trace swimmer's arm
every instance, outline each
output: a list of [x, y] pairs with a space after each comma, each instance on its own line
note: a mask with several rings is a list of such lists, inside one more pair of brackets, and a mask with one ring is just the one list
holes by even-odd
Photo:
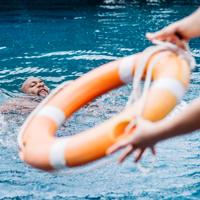
[[16, 102], [8, 102], [0, 106], [0, 113], [7, 113], [13, 110], [15, 110], [17, 105]]
[[187, 106], [184, 110], [175, 117], [167, 121], [165, 120], [156, 123], [158, 124], [154, 127], [157, 129], [154, 136], [155, 140], [155, 144], [156, 143], [159, 141], [167, 139], [173, 137], [186, 134], [186, 133], [190, 133], [196, 130], [200, 129], [200, 98], [198, 98]]
[[0, 113], [5, 113], [20, 112], [30, 112], [37, 106], [34, 103], [26, 100], [23, 100], [23, 102], [20, 98], [20, 100], [11, 101], [4, 104], [0, 106]]

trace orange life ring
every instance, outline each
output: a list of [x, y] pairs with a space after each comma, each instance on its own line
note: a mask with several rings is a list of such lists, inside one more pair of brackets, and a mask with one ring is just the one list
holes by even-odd
[[[82, 165], [100, 158], [106, 155], [107, 149], [117, 141], [124, 136], [124, 131], [128, 124], [137, 115], [135, 114], [140, 105], [140, 99], [131, 106], [122, 112], [101, 124], [95, 127], [76, 135], [65, 137], [54, 137], [58, 128], [67, 118], [84, 105], [93, 99], [108, 91], [118, 87], [130, 81], [135, 72], [135, 70], [138, 66], [139, 62], [143, 57], [143, 53], [139, 53], [101, 66], [89, 72], [77, 79], [67, 86], [63, 86], [43, 102], [24, 125], [19, 136], [20, 150], [20, 156], [22, 160], [34, 167], [46, 170], [51, 170], [66, 167], [72, 167]], [[163, 118], [175, 107], [177, 103], [182, 97], [189, 83], [190, 71], [189, 65], [185, 60], [175, 53], [171, 51], [155, 52], [147, 62], [143, 76], [144, 76], [149, 66], [154, 62], [154, 67], [152, 71], [152, 75], [153, 83], [148, 92], [143, 114], [144, 118], [152, 121], [156, 121]], [[162, 59], [157, 59], [162, 53]]]

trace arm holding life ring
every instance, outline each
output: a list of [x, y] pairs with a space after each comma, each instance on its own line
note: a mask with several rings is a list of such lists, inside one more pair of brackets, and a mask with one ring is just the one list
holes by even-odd
[[[191, 103], [180, 113], [176, 115], [176, 118], [171, 118], [167, 120], [161, 120], [157, 122], [152, 122], [142, 119], [138, 120], [136, 131], [128, 137], [116, 143], [108, 149], [107, 153], [110, 154], [116, 152], [116, 151], [125, 147], [130, 147], [120, 156], [119, 161], [121, 163], [130, 155], [135, 151], [139, 153], [135, 156], [135, 162], [137, 162], [141, 159], [142, 155], [146, 148], [153, 148], [157, 143], [170, 138], [186, 134], [191, 133], [196, 130], [200, 129], [200, 99], [198, 98]], [[155, 154], [155, 151], [152, 152]]]
[[[140, 152], [136, 158], [136, 162], [140, 159], [146, 147], [151, 147], [158, 142], [165, 139], [190, 132], [199, 129], [199, 107], [200, 101], [198, 98], [188, 106], [181, 114], [177, 115], [175, 119], [168, 121], [160, 121], [156, 123], [152, 123], [145, 120], [138, 121], [138, 126], [136, 132], [131, 137], [119, 142], [111, 147], [108, 151], [108, 153], [114, 152], [118, 149], [129, 146], [129, 148], [122, 156], [119, 160], [121, 162], [130, 154], [138, 148]], [[200, 36], [200, 7], [195, 12], [188, 16], [167, 26], [160, 30], [154, 33], [147, 33], [146, 36], [150, 41], [154, 42], [158, 40], [161, 41], [167, 41], [177, 45], [178, 46], [183, 49], [187, 49], [187, 42], [193, 38]]]

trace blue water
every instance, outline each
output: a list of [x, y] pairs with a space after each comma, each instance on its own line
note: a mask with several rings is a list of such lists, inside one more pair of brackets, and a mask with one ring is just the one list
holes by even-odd
[[[166, 1], [118, 1], [121, 3], [115, 4], [110, 1], [94, 6], [72, 6], [57, 10], [39, 9], [28, 9], [22, 4], [21, 9], [15, 10], [1, 10], [0, 17], [0, 83], [1, 93], [0, 102], [5, 102], [18, 96], [22, 95], [19, 89], [24, 79], [29, 76], [38, 76], [44, 79], [52, 90], [64, 81], [78, 78], [85, 73], [104, 63], [114, 60], [120, 57], [132, 54], [142, 50], [151, 44], [144, 37], [145, 32], [156, 30], [191, 13], [200, 5], [200, 1], [189, 1], [177, 0], [170, 3]], [[54, 173], [47, 173], [30, 167], [19, 160], [16, 139], [19, 128], [25, 119], [27, 115], [11, 113], [0, 116], [0, 199], [43, 199], [132, 199], [200, 199], [200, 144], [199, 133], [169, 140], [157, 145], [157, 160], [152, 171], [147, 174], [141, 173], [133, 163], [131, 158], [121, 166], [116, 164], [117, 155], [85, 167]], [[89, 106], [78, 112], [69, 122], [66, 128], [59, 131], [63, 136], [73, 134], [91, 127], [114, 115], [122, 109], [126, 102], [130, 91], [130, 87], [125, 87], [99, 98]], [[184, 99], [187, 103], [200, 95], [200, 79], [199, 64], [192, 73], [191, 86]], [[200, 63], [200, 39], [191, 40], [190, 45], [198, 63]], [[145, 164], [151, 160], [148, 154], [144, 159]]]

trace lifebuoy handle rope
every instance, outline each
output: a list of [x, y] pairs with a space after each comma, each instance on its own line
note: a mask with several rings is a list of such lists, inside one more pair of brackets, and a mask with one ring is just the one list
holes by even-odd
[[[149, 88], [150, 88], [152, 77], [152, 72], [155, 65], [163, 56], [162, 51], [167, 51], [169, 50], [174, 52], [185, 59], [188, 63], [190, 67], [191, 70], [195, 68], [196, 62], [190, 50], [188, 43], [185, 43], [186, 50], [183, 49], [174, 44], [168, 42], [164, 42], [156, 40], [154, 40], [154, 44], [157, 46], [152, 46], [148, 48], [147, 48], [143, 51], [144, 55], [142, 60], [141, 58], [139, 65], [136, 69], [135, 76], [133, 77], [132, 86], [133, 89], [131, 93], [127, 102], [126, 107], [130, 106], [136, 101], [140, 98], [141, 98], [141, 105], [140, 110], [136, 113], [136, 117], [132, 120], [130, 122], [127, 126], [125, 130], [125, 133], [129, 133], [133, 128], [137, 126], [138, 121], [141, 117], [143, 112], [147, 94]], [[141, 90], [141, 83], [142, 75], [144, 74], [144, 70], [146, 65], [148, 61], [152, 56], [154, 54], [158, 52], [161, 52], [161, 53], [151, 64], [148, 68], [145, 79], [143, 90]], [[137, 167], [141, 172], [146, 173], [150, 172], [153, 167], [152, 165], [150, 168], [145, 167], [140, 164], [137, 164]], [[154, 166], [154, 164], [156, 160], [153, 155], [152, 163]]]

